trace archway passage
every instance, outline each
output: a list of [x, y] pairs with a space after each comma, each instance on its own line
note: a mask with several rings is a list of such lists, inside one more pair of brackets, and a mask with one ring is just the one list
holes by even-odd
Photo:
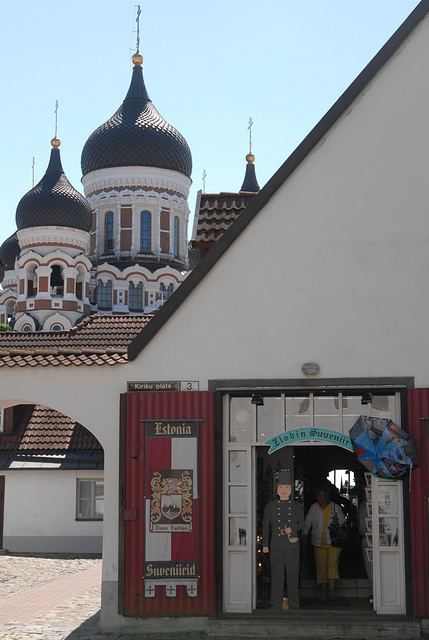
[[95, 436], [76, 420], [53, 409], [39, 405], [21, 405], [5, 408], [2, 413], [2, 429], [0, 433], [0, 473], [4, 478], [4, 525], [3, 546], [11, 552], [66, 553], [102, 553], [104, 499], [104, 454], [102, 446]]
[[[291, 468], [295, 479], [294, 490], [295, 498], [303, 505], [305, 515], [315, 500], [317, 490], [321, 485], [330, 486], [333, 501], [340, 505], [346, 517], [350, 540], [341, 551], [339, 565], [339, 578], [336, 589], [337, 597], [335, 603], [328, 603], [322, 599], [320, 589], [316, 583], [316, 571], [313, 548], [310, 541], [300, 546], [300, 601], [302, 609], [313, 609], [321, 611], [327, 609], [372, 611], [372, 576], [367, 576], [361, 543], [363, 537], [359, 533], [358, 511], [359, 505], [365, 497], [364, 484], [364, 468], [354, 454], [339, 446], [313, 445], [286, 447], [287, 451], [281, 466]], [[257, 447], [257, 558], [257, 609], [261, 611], [270, 607], [271, 575], [269, 558], [261, 551], [261, 527], [264, 505], [275, 497], [275, 477], [279, 460], [274, 468], [266, 447]], [[331, 471], [350, 470], [351, 484], [338, 487], [329, 482]], [[287, 581], [285, 581], [284, 597], [287, 597]]]

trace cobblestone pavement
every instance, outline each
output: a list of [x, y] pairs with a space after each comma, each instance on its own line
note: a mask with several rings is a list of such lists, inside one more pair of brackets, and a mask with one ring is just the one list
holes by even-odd
[[101, 558], [97, 556], [77, 556], [70, 554], [17, 554], [0, 555], [0, 599], [19, 593], [24, 589], [36, 587], [52, 582], [61, 577], [75, 573], [101, 564]]
[[[136, 633], [101, 633], [99, 626], [101, 571], [101, 558], [93, 556], [82, 556], [50, 554], [0, 554], [0, 640], [207, 640], [206, 634], [202, 632], [152, 634]], [[345, 640], [329, 634], [327, 625], [326, 633], [319, 634], [317, 638], [328, 637], [332, 640]], [[255, 640], [255, 635], [252, 639], [234, 636], [234, 640]], [[404, 640], [407, 636], [394, 634], [395, 639], [400, 637]], [[232, 637], [223, 636], [221, 640], [232, 640]], [[272, 635], [268, 630], [263, 636]], [[361, 638], [374, 637], [367, 634]], [[293, 640], [300, 640], [298, 635]]]
[[[25, 598], [40, 591], [42, 587], [47, 591], [46, 585], [52, 585], [52, 592], [55, 596], [56, 589], [55, 585], [64, 578], [97, 567], [101, 568], [101, 561], [100, 557], [50, 554], [37, 555], [29, 554], [0, 555], [0, 639], [17, 640], [36, 638], [43, 640], [62, 640], [66, 638], [73, 640], [107, 638], [104, 634], [99, 633], [100, 585], [70, 597], [45, 611], [41, 606], [33, 619], [27, 620], [25, 607], [17, 611], [20, 596]], [[15, 621], [4, 624], [4, 618], [11, 614]]]
[[[0, 555], [0, 640], [200, 640], [206, 634], [197, 633], [175, 634], [110, 634], [101, 633], [99, 628], [100, 584], [84, 590], [75, 588], [73, 595], [62, 600], [61, 593], [68, 593], [60, 590], [68, 584], [68, 591], [73, 581], [66, 579], [81, 572], [85, 572], [84, 581], [87, 575], [93, 576], [93, 569], [99, 568], [101, 577], [101, 558], [93, 556], [77, 556], [70, 554], [15, 554]], [[32, 598], [36, 601], [32, 610], [29, 604]], [[56, 601], [55, 606], [49, 606], [51, 599]]]

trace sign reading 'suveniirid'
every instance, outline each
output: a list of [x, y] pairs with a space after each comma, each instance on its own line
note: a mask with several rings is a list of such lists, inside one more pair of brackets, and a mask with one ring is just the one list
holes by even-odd
[[190, 578], [198, 578], [197, 563], [195, 562], [186, 562], [164, 561], [162, 562], [145, 562], [144, 570], [145, 572], [145, 578], [154, 579]]
[[316, 441], [339, 446], [353, 452], [353, 447], [351, 438], [347, 435], [327, 429], [310, 427], [305, 427], [283, 432], [265, 441], [265, 444], [270, 445], [269, 454], [270, 454], [283, 447], [295, 444], [299, 442], [309, 442]]

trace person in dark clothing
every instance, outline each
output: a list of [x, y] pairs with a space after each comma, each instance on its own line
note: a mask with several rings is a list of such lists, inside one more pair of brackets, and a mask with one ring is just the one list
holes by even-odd
[[[292, 478], [290, 472], [278, 472], [277, 493], [279, 498], [272, 501], [267, 504], [264, 511], [262, 527], [262, 544], [264, 553], [270, 553], [271, 569], [271, 605], [277, 609], [282, 609], [285, 571], [286, 569], [289, 609], [299, 609], [299, 558], [300, 548], [298, 535], [304, 524], [304, 514], [302, 505], [290, 499], [292, 488]], [[271, 528], [271, 541], [269, 544], [269, 532]]]

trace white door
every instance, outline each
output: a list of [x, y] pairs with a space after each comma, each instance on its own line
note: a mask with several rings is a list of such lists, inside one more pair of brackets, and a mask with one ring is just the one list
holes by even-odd
[[384, 480], [371, 476], [372, 515], [368, 517], [372, 528], [372, 539], [373, 547], [367, 551], [372, 552], [374, 583], [374, 608], [377, 613], [384, 614], [406, 614], [404, 534], [403, 527], [403, 482], [399, 480], [395, 481]]
[[251, 612], [256, 605], [256, 562], [255, 553], [256, 523], [254, 502], [256, 477], [255, 468], [255, 422], [256, 412], [249, 399], [233, 399], [230, 404], [230, 398], [227, 394], [224, 398], [224, 422], [225, 426], [223, 460], [223, 485], [224, 489], [223, 502], [224, 507], [223, 548], [223, 573], [224, 581], [223, 588], [224, 598], [223, 607], [225, 612]]
[[256, 592], [254, 581], [254, 543], [255, 537], [252, 498], [254, 494], [254, 447], [249, 446], [245, 447], [228, 447], [227, 457], [228, 463], [225, 467], [224, 488], [224, 521], [226, 525], [224, 531], [224, 612], [251, 612], [255, 605], [254, 601]]

